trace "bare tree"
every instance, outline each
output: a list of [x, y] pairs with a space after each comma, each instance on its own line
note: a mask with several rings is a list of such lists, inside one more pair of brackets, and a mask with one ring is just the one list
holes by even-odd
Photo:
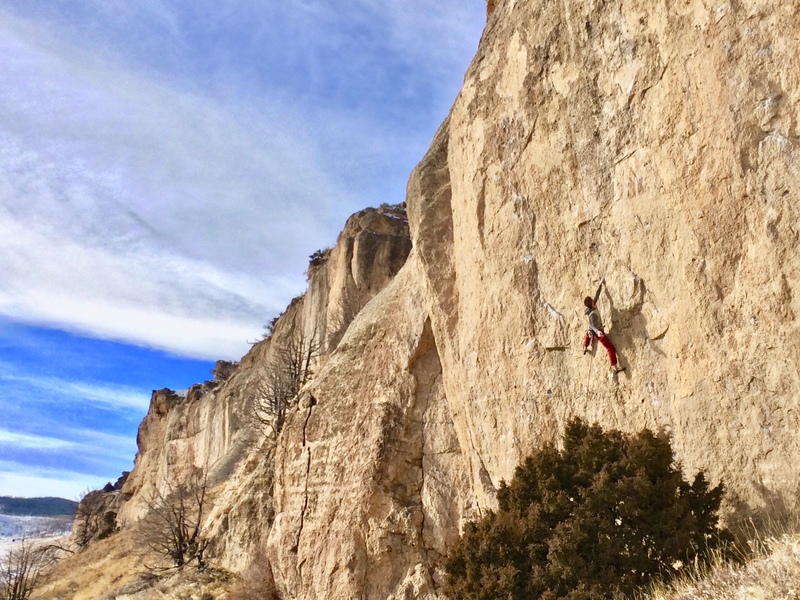
[[319, 356], [320, 347], [315, 330], [309, 338], [301, 327], [295, 327], [291, 335], [283, 345], [276, 348], [268, 365], [266, 374], [258, 386], [252, 412], [256, 423], [268, 434], [277, 436], [284, 424], [287, 410], [295, 400], [299, 391], [312, 375], [312, 363]]
[[278, 321], [281, 315], [273, 318], [268, 322], [263, 325], [262, 339], [268, 339], [272, 336], [274, 328]]
[[42, 544], [36, 544], [29, 540], [24, 540], [9, 548], [0, 562], [0, 600], [27, 600], [39, 585], [43, 571], [54, 562], [55, 558], [53, 548]]
[[207, 565], [204, 555], [208, 542], [203, 532], [204, 519], [210, 507], [207, 476], [206, 471], [197, 469], [186, 482], [174, 484], [168, 483], [166, 492], [155, 491], [146, 502], [149, 510], [142, 520], [139, 534], [144, 545], [154, 552], [159, 558], [161, 564], [147, 567], [153, 570], [179, 569], [194, 562], [200, 570], [204, 569]]

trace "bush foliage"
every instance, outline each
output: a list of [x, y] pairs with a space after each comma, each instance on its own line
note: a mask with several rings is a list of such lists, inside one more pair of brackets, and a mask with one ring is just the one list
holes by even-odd
[[450, 599], [581, 599], [610, 598], [617, 594], [629, 594], [658, 575], [667, 578], [682, 564], [702, 560], [724, 537], [717, 528], [718, 514], [723, 494], [722, 484], [711, 489], [701, 471], [691, 484], [684, 480], [667, 439], [646, 429], [634, 435], [606, 431], [575, 418], [565, 429], [562, 451], [548, 445], [519, 465], [510, 484], [502, 483], [498, 492], [498, 512], [489, 512], [481, 521], [469, 524], [446, 561], [446, 590]]

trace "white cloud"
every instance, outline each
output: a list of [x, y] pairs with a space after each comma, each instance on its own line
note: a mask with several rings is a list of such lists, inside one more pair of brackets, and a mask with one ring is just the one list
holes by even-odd
[[[29, 457], [25, 462], [0, 458], [0, 495], [27, 497], [38, 496], [54, 496], [77, 499], [88, 489], [97, 489], [119, 476], [119, 464], [130, 469], [136, 449], [134, 440], [127, 436], [121, 436], [80, 429], [59, 429], [59, 437], [21, 433], [0, 429], [0, 451], [5, 447], [15, 449], [15, 455], [25, 451]], [[36, 464], [42, 454], [51, 455], [53, 464], [43, 466]]]
[[[0, 450], [13, 447], [17, 459], [0, 458], [0, 495], [26, 496], [52, 495], [75, 499], [83, 490], [101, 488], [109, 479], [113, 480], [121, 474], [121, 468], [131, 469], [137, 443], [132, 437], [99, 432], [90, 429], [60, 428], [57, 436], [51, 436], [16, 432], [0, 428]], [[42, 454], [51, 456], [47, 466], [40, 464]], [[20, 458], [21, 451], [26, 458]]]
[[[420, 3], [409, 0], [287, 0], [281, 3], [232, 0], [222, 5], [205, 0], [73, 0], [66, 2], [5, 1], [0, 9], [0, 297], [0, 327], [5, 317], [204, 359], [239, 359], [264, 324], [305, 288], [304, 272], [310, 252], [333, 243], [347, 216], [364, 206], [403, 200], [406, 178], [423, 153], [459, 89], [462, 73], [477, 44], [485, 6], [483, 0]], [[0, 428], [0, 443], [15, 456], [50, 448], [49, 469], [0, 459], [0, 494], [75, 496], [86, 488], [102, 486], [106, 480], [76, 471], [111, 472], [134, 457], [134, 440], [86, 430], [59, 430], [56, 439], [43, 434], [53, 414], [30, 415], [24, 433]], [[23, 383], [35, 391], [128, 414], [146, 409], [150, 395], [128, 387], [49, 377], [1, 368], [0, 381]], [[72, 471], [65, 473], [51, 464], [60, 461]]]
[[18, 449], [49, 451], [68, 451], [73, 455], [88, 458], [96, 458], [105, 461], [111, 459], [132, 461], [137, 449], [136, 443], [131, 437], [101, 432], [89, 429], [69, 428], [60, 427], [58, 431], [59, 436], [51, 436], [27, 433], [21, 433], [0, 428], [0, 446], [12, 446]]
[[[37, 433], [22, 433], [0, 427], [0, 448], [11, 448], [17, 453], [22, 450], [29, 454], [35, 452], [50, 454], [53, 458], [49, 462], [60, 463], [67, 468], [76, 468], [81, 465], [87, 470], [115, 473], [118, 465], [132, 465], [137, 449], [135, 437], [108, 433], [90, 429], [70, 427], [59, 427], [55, 424], [49, 423], [54, 435], [44, 435]], [[15, 465], [13, 470], [20, 471], [45, 468], [31, 459], [30, 463], [18, 462], [22, 459], [5, 460], [0, 457], [0, 465], [10, 469], [10, 465]]]
[[452, 76], [454, 69], [465, 69], [464, 61], [477, 49], [479, 29], [482, 24], [486, 5], [485, 0], [449, 1], [426, 3], [418, 3], [407, 0], [358, 0], [372, 15], [370, 22], [377, 18], [384, 20], [389, 35], [386, 43], [396, 52], [407, 56], [409, 61], [421, 65], [429, 71], [430, 75], [443, 77]]
[[55, 241], [20, 224], [0, 220], [0, 272], [5, 273], [0, 289], [0, 312], [20, 320], [50, 324], [171, 351], [184, 355], [209, 359], [227, 358], [238, 359], [248, 348], [247, 341], [256, 338], [262, 325], [296, 286], [293, 281], [277, 276], [270, 283], [244, 273], [229, 272], [202, 261], [186, 259], [176, 255], [159, 255], [148, 249], [137, 249], [121, 254], [67, 240]]
[[[9, 83], [0, 94], [0, 118], [6, 126], [0, 135], [0, 246], [0, 310], [11, 317], [60, 326], [206, 358], [238, 358], [246, 347], [245, 340], [258, 334], [261, 325], [302, 288], [304, 260], [315, 239], [325, 238], [323, 226], [300, 215], [331, 216], [323, 201], [312, 212], [301, 208], [322, 197], [338, 198], [334, 184], [303, 156], [313, 155], [276, 132], [265, 141], [254, 131], [246, 132], [222, 112], [155, 86], [105, 71], [82, 73], [76, 80], [54, 81], [54, 73], [69, 73], [79, 67], [33, 49], [11, 35], [0, 35], [0, 54], [11, 55], [2, 78]], [[47, 105], [60, 95], [63, 105], [73, 104], [71, 114]]]
[[[4, 205], [7, 213], [39, 231], [121, 252], [133, 243], [194, 258], [212, 259], [216, 264], [252, 269], [257, 260], [261, 268], [277, 267], [288, 256], [285, 241], [325, 231], [320, 224], [306, 218], [309, 202], [315, 204], [320, 218], [329, 217], [343, 193], [322, 166], [316, 148], [286, 129], [282, 121], [258, 119], [256, 114], [240, 114], [238, 107], [154, 81], [141, 74], [125, 70], [124, 65], [88, 62], [86, 56], [69, 47], [54, 51], [23, 38], [17, 29], [6, 29], [0, 37], [0, 48], [5, 58], [0, 67], [6, 85], [0, 91], [0, 120], [3, 124], [2, 144]], [[259, 109], [268, 115], [280, 110], [265, 102]]]

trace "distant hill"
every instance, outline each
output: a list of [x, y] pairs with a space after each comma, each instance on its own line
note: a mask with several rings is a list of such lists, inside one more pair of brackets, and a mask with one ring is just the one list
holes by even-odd
[[45, 517], [66, 515], [71, 516], [75, 515], [78, 506], [78, 502], [61, 498], [50, 497], [28, 498], [23, 498], [0, 496], [0, 514], [16, 516], [41, 516]]

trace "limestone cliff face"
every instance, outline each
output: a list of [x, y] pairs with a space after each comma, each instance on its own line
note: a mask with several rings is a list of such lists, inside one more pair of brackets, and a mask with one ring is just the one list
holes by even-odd
[[333, 248], [322, 253], [319, 259], [313, 260], [309, 268], [309, 285], [304, 316], [307, 337], [317, 339], [326, 354], [335, 348], [344, 333], [361, 308], [390, 282], [404, 264], [411, 249], [411, 243], [405, 206], [383, 206], [378, 209], [368, 209], [357, 212], [348, 219]]
[[240, 434], [245, 423], [235, 394], [225, 393], [227, 388], [214, 381], [202, 385], [192, 386], [184, 396], [167, 389], [153, 392], [150, 408], [140, 427], [137, 441], [139, 448], [133, 469], [122, 490], [123, 497], [127, 499], [117, 516], [120, 525], [127, 526], [142, 516], [147, 510], [147, 502], [157, 490], [164, 494], [168, 493], [170, 484], [174, 484], [190, 474], [193, 470], [211, 465], [215, 471], [221, 461], [231, 460], [235, 462], [248, 446], [248, 440]]
[[[449, 186], [429, 187], [425, 165], [413, 176], [409, 204], [412, 233], [426, 276], [426, 298], [443, 366], [445, 392], [471, 459], [473, 487], [482, 505], [492, 505], [492, 489], [511, 474], [520, 457], [554, 436], [572, 414], [631, 431], [645, 425], [670, 430], [679, 457], [687, 470], [705, 469], [751, 507], [795, 491], [798, 453], [798, 330], [797, 187], [800, 12], [779, 2], [668, 3], [632, 2], [541, 3], [508, 1], [499, 5], [449, 119], [447, 140], [442, 135], [434, 151], [449, 173]], [[627, 373], [612, 379], [602, 350], [590, 358], [581, 356], [582, 296], [593, 292], [601, 274], [609, 281], [599, 306]], [[433, 232], [447, 247], [430, 243]]]
[[460, 519], [472, 509], [467, 474], [443, 386], [441, 366], [412, 257], [396, 279], [363, 310], [315, 381], [305, 389], [300, 407], [287, 422], [276, 451], [275, 507], [276, 519], [269, 538], [271, 565], [286, 598], [392, 598], [427, 597], [435, 593], [440, 575], [435, 567], [459, 532]]
[[[557, 435], [573, 415], [632, 432], [644, 426], [670, 431], [678, 457], [688, 473], [701, 469], [728, 486], [733, 508], [759, 509], [775, 501], [793, 501], [800, 454], [798, 288], [800, 277], [797, 224], [800, 9], [778, 1], [732, 2], [534, 2], [498, 1], [456, 104], [409, 182], [407, 202], [414, 251], [399, 275], [358, 316], [289, 419], [276, 451], [275, 521], [270, 534], [270, 560], [284, 598], [436, 598], [442, 558], [463, 520], [495, 505], [495, 489], [525, 455]], [[626, 373], [612, 377], [603, 349], [582, 356], [583, 296], [594, 293], [599, 276], [608, 279], [599, 306]]]

